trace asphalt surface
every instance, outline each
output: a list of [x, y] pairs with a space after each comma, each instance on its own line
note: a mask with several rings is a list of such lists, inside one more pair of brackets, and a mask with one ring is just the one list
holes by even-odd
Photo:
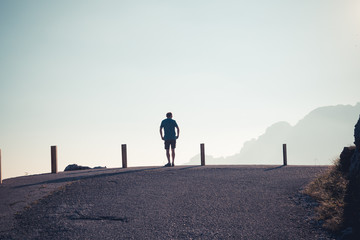
[[[125, 169], [88, 172], [72, 178], [68, 175], [54, 179], [31, 184], [14, 186], [6, 191], [24, 190], [31, 187], [39, 188], [43, 185], [60, 184], [57, 189], [14, 215], [11, 223], [4, 224], [0, 233], [0, 239], [287, 239], [335, 239], [325, 231], [313, 220], [313, 210], [300, 193], [301, 188], [322, 171], [325, 167], [310, 167], [242, 166], [207, 166], [205, 167], [189, 167]], [[6, 185], [6, 181], [0, 192], [2, 198]]]

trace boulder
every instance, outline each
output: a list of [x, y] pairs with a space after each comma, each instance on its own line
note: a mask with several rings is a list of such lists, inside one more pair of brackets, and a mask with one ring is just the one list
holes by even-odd
[[78, 164], [71, 164], [67, 166], [64, 171], [68, 171], [83, 170], [90, 169], [90, 167], [77, 165]]
[[[345, 226], [348, 226], [352, 227], [353, 231], [351, 239], [360, 239], [360, 150], [360, 118], [355, 126], [354, 133], [355, 142], [356, 147], [353, 154], [352, 154], [350, 166], [348, 176], [349, 184], [348, 182], [347, 190], [344, 201], [345, 201], [344, 218]], [[343, 156], [350, 154], [350, 152], [345, 152]]]
[[355, 147], [353, 146], [351, 147], [344, 147], [344, 148], [341, 154], [340, 153], [339, 170], [342, 171], [344, 173], [348, 173], [351, 163], [352, 157], [355, 152]]
[[355, 139], [354, 143], [357, 147], [358, 152], [360, 148], [360, 117], [359, 115], [359, 119], [355, 126], [354, 133], [354, 139]]
[[99, 166], [92, 168], [95, 169], [106, 169], [106, 165], [105, 167]]
[[356, 146], [356, 149], [352, 157], [351, 162], [349, 174], [350, 179], [351, 178], [355, 178], [360, 175], [360, 116], [359, 119], [355, 126], [354, 133], [354, 137], [355, 141], [354, 142]]

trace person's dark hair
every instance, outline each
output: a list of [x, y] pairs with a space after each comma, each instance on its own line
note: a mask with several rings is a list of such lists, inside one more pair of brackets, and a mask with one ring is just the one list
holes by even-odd
[[166, 115], [167, 119], [168, 118], [172, 117], [172, 113], [170, 112], [169, 111]]

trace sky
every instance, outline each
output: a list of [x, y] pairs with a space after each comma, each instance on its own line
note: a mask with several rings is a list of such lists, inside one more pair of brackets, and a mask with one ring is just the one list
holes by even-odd
[[157, 166], [167, 163], [158, 127], [170, 110], [181, 129], [177, 144], [175, 164], [184, 164], [200, 152], [200, 143], [205, 143], [205, 153], [216, 157], [232, 155], [241, 151], [244, 142], [263, 134], [267, 127], [279, 121], [286, 121], [294, 125], [316, 107], [359, 103], [360, 74], [360, 1], [354, 0], [245, 0], [178, 0], [117, 1], [107, 0], [64, 0], [60, 1], [24, 0], [0, 0], [0, 148], [2, 152], [2, 178], [50, 172], [50, 145], [58, 145], [59, 171], [73, 163], [93, 167], [98, 166], [121, 167], [121, 144], [127, 144], [128, 166]]

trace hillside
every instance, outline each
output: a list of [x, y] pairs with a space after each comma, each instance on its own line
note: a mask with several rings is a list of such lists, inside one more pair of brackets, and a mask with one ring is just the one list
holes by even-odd
[[[354, 126], [360, 114], [360, 102], [354, 106], [350, 105], [342, 105], [322, 107], [313, 110], [294, 126], [286, 122], [278, 122], [267, 128], [264, 134], [255, 139], [245, 142], [240, 152], [232, 156], [221, 158], [214, 158], [211, 156], [207, 156], [206, 161], [207, 164], [277, 164], [282, 163], [282, 144], [286, 142], [288, 151], [288, 163], [300, 165], [329, 165], [336, 158], [344, 147], [353, 144], [353, 136]], [[189, 164], [195, 164], [199, 162], [200, 157], [197, 155], [190, 160]]]

